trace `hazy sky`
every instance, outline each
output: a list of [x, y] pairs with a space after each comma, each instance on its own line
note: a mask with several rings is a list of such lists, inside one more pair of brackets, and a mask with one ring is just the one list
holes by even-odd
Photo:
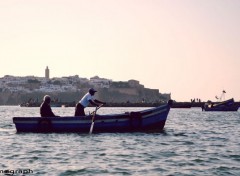
[[240, 0], [0, 0], [0, 78], [5, 75], [22, 76], [34, 75], [43, 77], [46, 66], [50, 67], [50, 77], [57, 77], [78, 75], [85, 78], [89, 78], [96, 75], [116, 81], [126, 81], [130, 79], [135, 79], [148, 88], [156, 88], [162, 93], [171, 93], [174, 100], [181, 101], [188, 101], [193, 98], [199, 98], [203, 100], [214, 100], [216, 95], [220, 96], [223, 89], [227, 92], [225, 96], [240, 101], [240, 4]]

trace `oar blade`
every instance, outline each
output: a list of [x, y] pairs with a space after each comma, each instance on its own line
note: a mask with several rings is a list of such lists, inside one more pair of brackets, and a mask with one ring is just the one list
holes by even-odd
[[95, 122], [92, 122], [91, 127], [89, 133], [90, 134], [92, 134], [94, 123]]

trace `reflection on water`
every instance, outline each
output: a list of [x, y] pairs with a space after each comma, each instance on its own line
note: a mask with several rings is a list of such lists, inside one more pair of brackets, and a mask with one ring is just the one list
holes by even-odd
[[[0, 145], [1, 151], [0, 171], [9, 170], [23, 170], [31, 169], [34, 175], [240, 175], [240, 114], [239, 112], [202, 112], [200, 108], [184, 109], [171, 109], [164, 131], [151, 133], [107, 133], [88, 135], [89, 134], [67, 133], [58, 134], [56, 133], [45, 134], [25, 133], [16, 133], [15, 127], [12, 121], [12, 117], [17, 116], [39, 116], [39, 108], [28, 108], [0, 106], [0, 137], [1, 141]], [[146, 108], [103, 108], [98, 111], [99, 114], [120, 113], [129, 111], [145, 109]], [[71, 116], [74, 112], [74, 108], [53, 108], [54, 113], [61, 116]], [[95, 108], [88, 108], [85, 112], [91, 112]]]

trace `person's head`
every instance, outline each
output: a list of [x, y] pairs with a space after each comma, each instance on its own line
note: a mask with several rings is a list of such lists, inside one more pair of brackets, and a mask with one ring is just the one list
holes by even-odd
[[49, 104], [51, 101], [51, 99], [49, 95], [45, 95], [43, 99], [43, 101]]
[[92, 96], [93, 94], [94, 96], [95, 92], [97, 92], [95, 89], [91, 88], [90, 87], [89, 92]]

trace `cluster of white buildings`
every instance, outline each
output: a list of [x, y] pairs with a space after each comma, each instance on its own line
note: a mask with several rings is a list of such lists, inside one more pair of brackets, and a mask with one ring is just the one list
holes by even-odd
[[97, 76], [90, 78], [90, 80], [86, 78], [81, 78], [77, 75], [73, 76], [57, 78], [54, 78], [50, 79], [49, 76], [49, 71], [48, 66], [45, 70], [45, 77], [26, 76], [24, 77], [5, 75], [4, 77], [0, 78], [0, 92], [10, 91], [11, 92], [34, 92], [32, 91], [41, 92], [75, 92], [80, 90], [83, 85], [87, 85], [96, 88], [109, 88], [112, 81], [113, 80], [102, 78], [100, 78]]

